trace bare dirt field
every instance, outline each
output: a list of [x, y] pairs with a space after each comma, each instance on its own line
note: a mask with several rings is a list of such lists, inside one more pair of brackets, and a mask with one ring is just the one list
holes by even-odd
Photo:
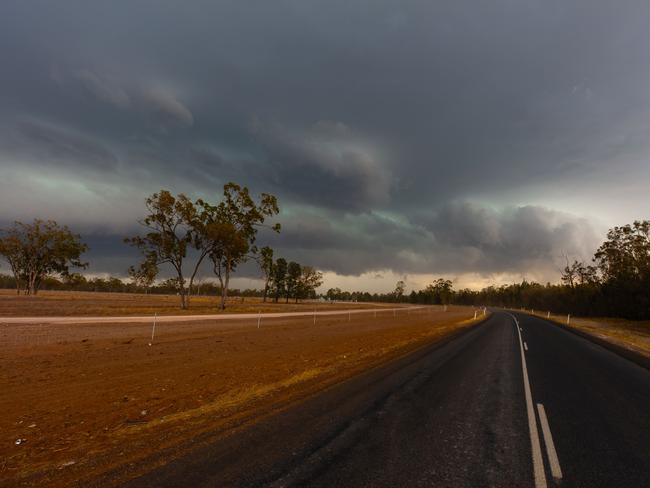
[[[218, 298], [213, 296], [191, 296], [189, 310], [180, 310], [179, 299], [177, 295], [165, 295], [91, 292], [41, 291], [35, 296], [17, 296], [14, 290], [2, 289], [0, 293], [0, 317], [25, 316], [115, 316], [154, 315], [186, 315], [223, 313], [217, 308]], [[258, 297], [232, 297], [228, 300], [226, 313], [275, 312], [284, 312], [310, 310], [316, 309], [320, 310], [350, 308], [394, 307], [400, 305], [392, 304], [375, 304], [346, 302], [328, 303], [310, 301], [285, 304], [283, 299], [277, 304], [270, 301], [264, 302]]]
[[159, 325], [153, 345], [149, 347], [151, 324], [4, 324], [0, 322], [0, 486], [112, 486], [185, 452], [201, 443], [212, 442], [248, 424], [360, 372], [446, 336], [473, 323], [474, 309], [451, 306], [446, 313], [437, 307], [392, 311], [380, 310], [332, 316], [311, 316], [265, 319], [258, 330], [256, 319], [168, 323]]
[[[590, 318], [570, 317], [570, 326], [600, 338], [640, 353], [646, 356], [650, 357], [650, 321], [632, 321], [623, 319], [609, 318]], [[549, 318], [558, 323], [565, 325], [567, 319], [566, 315], [555, 315], [551, 314]], [[546, 319], [547, 314], [538, 313], [534, 314]]]

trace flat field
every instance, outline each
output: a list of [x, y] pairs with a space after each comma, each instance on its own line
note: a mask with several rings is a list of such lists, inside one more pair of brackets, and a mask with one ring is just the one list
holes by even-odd
[[[0, 317], [35, 316], [110, 316], [159, 315], [186, 315], [223, 313], [217, 307], [218, 297], [201, 295], [190, 297], [190, 310], [180, 310], [179, 305], [179, 297], [175, 295], [165, 295], [91, 292], [41, 291], [35, 296], [17, 296], [14, 290], [1, 289], [0, 294]], [[232, 297], [228, 300], [226, 313], [275, 312], [285, 312], [311, 310], [316, 309], [321, 310], [349, 308], [359, 308], [394, 307], [400, 305], [390, 304], [378, 304], [343, 302], [329, 303], [311, 301], [285, 304], [283, 299], [277, 304], [270, 301], [262, 302], [261, 298], [251, 297]]]
[[415, 309], [373, 310], [359, 314], [323, 316], [308, 316], [263, 319], [258, 329], [256, 319], [159, 323], [153, 345], [149, 346], [153, 326], [147, 323], [47, 324], [0, 324], [0, 486], [114, 486], [209, 441], [213, 442], [322, 389], [472, 324], [473, 308], [450, 307], [446, 313], [439, 306]]

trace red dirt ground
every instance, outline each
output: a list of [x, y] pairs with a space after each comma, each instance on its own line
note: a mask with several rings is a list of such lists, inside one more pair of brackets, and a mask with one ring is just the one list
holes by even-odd
[[389, 359], [436, 340], [472, 323], [473, 309], [452, 306], [447, 313], [437, 308], [399, 311], [396, 315], [387, 311], [348, 316], [318, 317], [315, 326], [312, 317], [266, 319], [258, 330], [255, 320], [163, 324], [157, 328], [154, 346], [148, 346], [151, 333], [150, 324], [16, 325], [0, 324], [0, 486], [116, 485], [188, 450], [195, 439], [213, 441], [249, 423]]
[[[218, 298], [214, 296], [191, 296], [189, 310], [179, 310], [179, 297], [175, 295], [164, 295], [90, 292], [42, 291], [35, 296], [16, 295], [14, 290], [0, 289], [0, 317], [23, 316], [37, 317], [48, 316], [110, 316], [159, 315], [187, 315], [220, 313], [218, 307]], [[352, 308], [383, 308], [401, 306], [397, 304], [382, 304], [343, 302], [332, 303], [313, 301], [285, 304], [283, 300], [276, 304], [270, 300], [264, 303], [258, 297], [230, 297], [227, 303], [227, 313], [285, 312], [311, 310], [316, 309], [320, 310]]]

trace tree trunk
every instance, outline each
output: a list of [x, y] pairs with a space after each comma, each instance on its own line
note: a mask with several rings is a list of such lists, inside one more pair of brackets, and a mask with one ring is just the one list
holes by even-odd
[[35, 295], [36, 293], [36, 277], [35, 273], [31, 272], [29, 275], [29, 277], [27, 285], [27, 294], [30, 295]]
[[226, 309], [226, 304], [228, 292], [228, 283], [229, 279], [228, 272], [226, 272], [226, 277], [224, 281], [224, 285], [222, 286], [221, 293], [221, 300], [220, 307], [221, 311]]
[[221, 296], [221, 304], [220, 306], [221, 310], [225, 310], [228, 292], [231, 265], [227, 262], [225, 270], [225, 279], [222, 283]]

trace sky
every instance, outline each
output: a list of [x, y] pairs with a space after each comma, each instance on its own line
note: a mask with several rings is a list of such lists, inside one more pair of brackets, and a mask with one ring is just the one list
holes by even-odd
[[[80, 233], [90, 246], [88, 273], [122, 275], [138, 256], [121, 239], [138, 232], [146, 196], [161, 189], [216, 201], [228, 180], [248, 186], [254, 194], [269, 192], [279, 197], [281, 235], [260, 234], [259, 241], [288, 259], [315, 266], [325, 272], [326, 286], [388, 292], [399, 278], [415, 289], [442, 275], [457, 285], [474, 287], [520, 280], [557, 281], [565, 257], [589, 260], [610, 227], [650, 216], [650, 1], [602, 0], [385, 1], [381, 0], [174, 1], [114, 0], [110, 2], [2, 0], [0, 10], [0, 227], [14, 220], [54, 219]], [[251, 265], [242, 268], [234, 285], [255, 286], [259, 272]]]

